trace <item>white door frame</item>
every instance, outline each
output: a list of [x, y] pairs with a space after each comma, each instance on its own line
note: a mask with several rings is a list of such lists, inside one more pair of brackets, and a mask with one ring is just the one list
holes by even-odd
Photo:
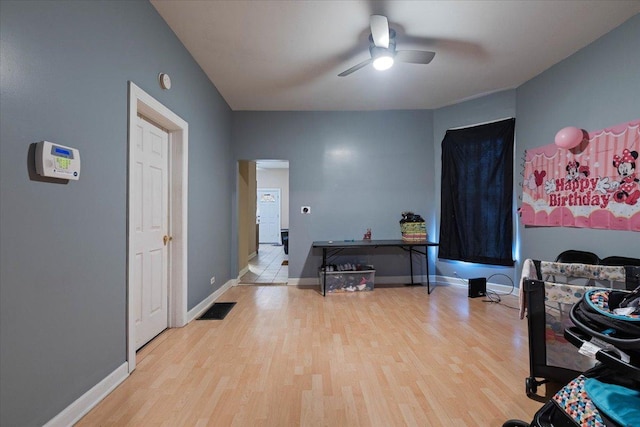
[[136, 120], [139, 113], [167, 130], [169, 134], [169, 233], [173, 238], [169, 252], [168, 299], [168, 327], [180, 327], [187, 324], [187, 265], [188, 175], [188, 123], [130, 81], [129, 86], [128, 141], [127, 248], [127, 360], [129, 373], [135, 369], [136, 363], [135, 319], [132, 301], [132, 292], [133, 254], [130, 246], [132, 230], [128, 223], [132, 215], [132, 171], [134, 166], [133, 145], [132, 137], [135, 133]]

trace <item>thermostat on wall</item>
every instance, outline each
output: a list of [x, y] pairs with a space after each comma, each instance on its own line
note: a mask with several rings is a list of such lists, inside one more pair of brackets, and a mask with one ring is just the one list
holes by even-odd
[[41, 176], [65, 179], [70, 180], [78, 180], [80, 172], [80, 158], [79, 151], [76, 149], [46, 141], [41, 141], [36, 144], [35, 156], [36, 160], [36, 172]]

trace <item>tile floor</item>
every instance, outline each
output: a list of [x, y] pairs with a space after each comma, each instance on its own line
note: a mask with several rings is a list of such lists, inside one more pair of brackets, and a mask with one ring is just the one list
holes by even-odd
[[284, 246], [274, 246], [270, 244], [260, 244], [257, 256], [249, 261], [249, 271], [240, 278], [239, 284], [286, 284], [288, 280], [288, 265], [282, 265], [283, 261], [288, 260], [288, 255], [284, 254]]

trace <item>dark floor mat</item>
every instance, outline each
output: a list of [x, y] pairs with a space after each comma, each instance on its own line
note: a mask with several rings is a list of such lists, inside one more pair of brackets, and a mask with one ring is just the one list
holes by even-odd
[[230, 311], [234, 306], [237, 302], [220, 302], [218, 303], [214, 303], [203, 315], [198, 318], [198, 320], [223, 320]]

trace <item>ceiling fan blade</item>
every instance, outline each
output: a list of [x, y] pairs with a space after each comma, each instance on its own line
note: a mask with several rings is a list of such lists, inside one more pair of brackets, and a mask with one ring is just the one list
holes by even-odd
[[423, 64], [427, 64], [431, 62], [435, 56], [435, 52], [428, 51], [408, 50], [401, 50], [396, 52], [395, 60], [402, 62], [408, 63]]
[[380, 15], [371, 15], [370, 20], [371, 33], [373, 42], [376, 47], [389, 48], [389, 27], [387, 17]]
[[370, 58], [346, 70], [339, 74], [338, 75], [338, 76], [343, 77], [348, 75], [370, 64], [373, 60], [374, 59]]

